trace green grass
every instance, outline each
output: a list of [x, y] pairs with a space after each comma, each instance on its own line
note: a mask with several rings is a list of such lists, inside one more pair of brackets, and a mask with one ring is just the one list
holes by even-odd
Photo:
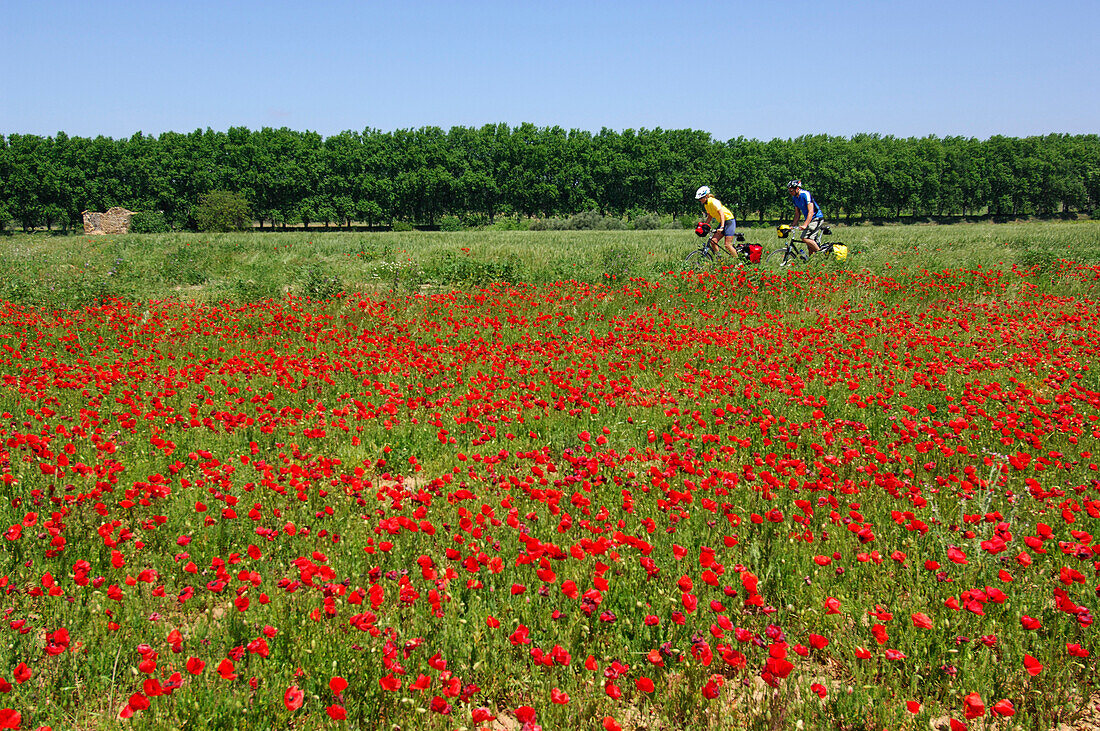
[[[340, 288], [350, 292], [389, 290], [413, 292], [482, 285], [497, 281], [540, 283], [569, 280], [594, 282], [632, 276], [653, 279], [679, 269], [685, 255], [700, 242], [687, 230], [644, 231], [504, 231], [359, 233], [323, 232], [208, 234], [179, 233], [93, 237], [14, 234], [0, 239], [0, 297], [15, 302], [56, 307], [78, 306], [110, 296], [134, 300], [255, 301], [287, 295], [326, 295]], [[835, 226], [833, 239], [850, 245], [848, 262], [817, 261], [812, 266], [870, 270], [875, 273], [920, 270], [1033, 267], [1038, 275], [1054, 270], [1060, 257], [1087, 264], [1100, 261], [1100, 222], [1095, 221], [936, 225]], [[743, 228], [749, 242], [771, 249], [781, 245], [772, 228]]]

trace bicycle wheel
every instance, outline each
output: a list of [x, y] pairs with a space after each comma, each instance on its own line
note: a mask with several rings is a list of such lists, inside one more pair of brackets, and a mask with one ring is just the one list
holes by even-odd
[[691, 252], [685, 257], [683, 268], [686, 271], [704, 271], [710, 267], [714, 258], [712, 254], [704, 249], [699, 249]]
[[797, 261], [797, 257], [786, 248], [782, 248], [767, 253], [764, 259], [764, 263], [768, 266], [773, 267], [777, 267], [785, 265], [789, 261]]

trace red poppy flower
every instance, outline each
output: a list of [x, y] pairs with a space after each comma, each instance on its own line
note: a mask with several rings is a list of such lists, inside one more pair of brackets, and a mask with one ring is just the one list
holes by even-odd
[[912, 622], [915, 627], [923, 629], [931, 629], [933, 626], [933, 620], [926, 614], [918, 612], [912, 614], [911, 617]]
[[1029, 654], [1025, 654], [1024, 659], [1024, 665], [1025, 669], [1030, 675], [1035, 676], [1039, 674], [1043, 670], [1044, 666], [1036, 658]]
[[4, 708], [0, 710], [0, 729], [19, 729], [21, 725], [21, 714], [16, 710], [9, 708]]
[[234, 680], [239, 676], [235, 671], [235, 666], [232, 660], [225, 658], [219, 665], [217, 669], [218, 672], [221, 677], [226, 680]]
[[1090, 656], [1090, 652], [1079, 644], [1066, 642], [1066, 647], [1067, 651], [1070, 655], [1075, 657], [1086, 658]]
[[22, 684], [31, 678], [33, 674], [31, 670], [25, 663], [22, 662], [14, 668], [13, 673], [14, 678], [18, 684]]
[[496, 716], [490, 712], [488, 708], [479, 707], [471, 709], [471, 718], [474, 723], [490, 723], [497, 718]]
[[296, 685], [291, 685], [286, 691], [284, 695], [284, 704], [288, 711], [296, 711], [302, 707], [304, 700], [304, 692]]
[[968, 720], [984, 716], [986, 709], [985, 705], [978, 693], [971, 693], [966, 695], [963, 699], [965, 707], [965, 716]]

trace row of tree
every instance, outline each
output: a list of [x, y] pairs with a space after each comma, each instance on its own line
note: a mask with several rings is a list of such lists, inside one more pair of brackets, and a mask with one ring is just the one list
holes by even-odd
[[500, 216], [552, 217], [593, 210], [616, 216], [646, 212], [677, 216], [696, 211], [694, 189], [705, 183], [742, 218], [788, 215], [783, 185], [789, 178], [801, 178], [831, 218], [967, 214], [1024, 215], [1093, 210], [1100, 205], [1100, 136], [1054, 134], [1028, 138], [896, 137], [871, 134], [840, 137], [822, 135], [764, 141], [741, 138], [721, 142], [697, 130], [567, 131], [559, 127], [496, 124], [475, 128], [349, 131], [325, 138], [316, 133], [272, 128], [137, 135], [124, 139], [14, 134], [0, 138], [0, 225], [12, 221], [25, 228], [79, 226], [82, 210], [103, 210], [118, 205], [137, 211], [160, 211], [173, 227], [193, 227], [195, 202], [210, 191], [233, 191], [246, 198], [260, 224], [365, 222], [372, 225], [400, 221], [432, 225], [448, 214], [470, 223], [490, 223]]

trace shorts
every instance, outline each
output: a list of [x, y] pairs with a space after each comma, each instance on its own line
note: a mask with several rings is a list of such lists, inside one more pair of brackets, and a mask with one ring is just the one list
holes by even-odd
[[[736, 220], [732, 218], [727, 220], [721, 232], [724, 237], [734, 237], [736, 233]], [[716, 235], [719, 233], [719, 229], [715, 228], [713, 234]]]
[[816, 240], [814, 242], [820, 243], [822, 235], [821, 229], [824, 223], [823, 217], [813, 219], [803, 228], [801, 237], [803, 240], [810, 239]]

